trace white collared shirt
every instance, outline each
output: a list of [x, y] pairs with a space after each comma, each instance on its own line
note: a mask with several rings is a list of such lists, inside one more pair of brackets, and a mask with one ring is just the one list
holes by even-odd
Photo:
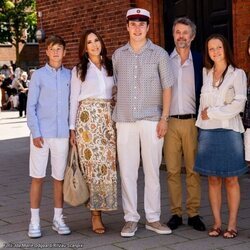
[[175, 79], [174, 85], [172, 87], [172, 96], [170, 110], [170, 115], [192, 114], [196, 114], [196, 107], [195, 86], [195, 78], [194, 73], [193, 60], [191, 51], [187, 60], [181, 66], [181, 59], [175, 48], [170, 57], [172, 62], [172, 66]]
[[[223, 82], [219, 88], [213, 87], [213, 67], [209, 72], [204, 67], [203, 72], [203, 86], [201, 91], [199, 113], [197, 120], [196, 125], [197, 126], [203, 129], [214, 129], [218, 128], [231, 129], [237, 132], [243, 133], [244, 129], [240, 115], [240, 112], [243, 112], [245, 104], [246, 99], [247, 81], [246, 75], [244, 71], [240, 69], [234, 68], [230, 65], [224, 78]], [[207, 106], [208, 108], [207, 112], [209, 119], [207, 120], [201, 120], [201, 111], [205, 109]]]
[[90, 60], [88, 67], [86, 77], [84, 82], [77, 76], [77, 72], [76, 67], [73, 68], [72, 73], [71, 84], [70, 107], [70, 129], [75, 129], [75, 124], [78, 105], [79, 102], [87, 98], [108, 99], [112, 99], [112, 90], [114, 83], [113, 76], [107, 76], [107, 72], [105, 68], [98, 69]]

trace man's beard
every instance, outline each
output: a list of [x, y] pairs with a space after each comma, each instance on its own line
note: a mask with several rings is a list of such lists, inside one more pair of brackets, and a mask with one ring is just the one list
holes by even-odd
[[178, 43], [177, 44], [179, 48], [188, 48], [190, 46], [190, 42], [189, 44], [186, 40], [180, 40], [176, 42]]

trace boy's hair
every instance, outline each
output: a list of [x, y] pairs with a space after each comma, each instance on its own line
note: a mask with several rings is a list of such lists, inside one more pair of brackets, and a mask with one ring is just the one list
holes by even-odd
[[62, 37], [57, 35], [52, 35], [46, 39], [46, 48], [48, 48], [51, 44], [52, 46], [56, 44], [62, 45], [65, 50], [66, 46], [66, 43]]
[[136, 18], [138, 19], [128, 19], [126, 20], [127, 24], [128, 25], [129, 25], [129, 21], [142, 21], [147, 23], [148, 26], [149, 24], [149, 19], [147, 18], [148, 19], [144, 18], [146, 19], [140, 18]]

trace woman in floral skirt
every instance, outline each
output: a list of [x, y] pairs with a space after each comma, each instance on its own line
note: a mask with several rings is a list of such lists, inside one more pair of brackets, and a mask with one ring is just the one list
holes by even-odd
[[105, 233], [105, 227], [102, 222], [101, 213], [103, 211], [117, 210], [117, 183], [116, 160], [116, 137], [114, 128], [114, 124], [111, 118], [111, 113], [113, 109], [112, 102], [112, 90], [114, 86], [112, 64], [111, 60], [106, 56], [107, 52], [103, 41], [100, 35], [94, 30], [87, 30], [81, 37], [79, 47], [79, 63], [72, 69], [70, 106], [70, 126], [71, 132], [70, 141], [72, 145], [77, 145], [79, 155], [80, 165], [85, 172], [90, 193], [90, 198], [86, 206], [91, 210], [92, 222], [92, 230], [99, 235]]

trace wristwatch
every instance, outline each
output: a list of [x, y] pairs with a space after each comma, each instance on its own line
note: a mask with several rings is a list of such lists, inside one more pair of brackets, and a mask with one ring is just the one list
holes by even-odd
[[169, 116], [167, 115], [163, 115], [162, 114], [161, 119], [167, 122], [169, 121]]

